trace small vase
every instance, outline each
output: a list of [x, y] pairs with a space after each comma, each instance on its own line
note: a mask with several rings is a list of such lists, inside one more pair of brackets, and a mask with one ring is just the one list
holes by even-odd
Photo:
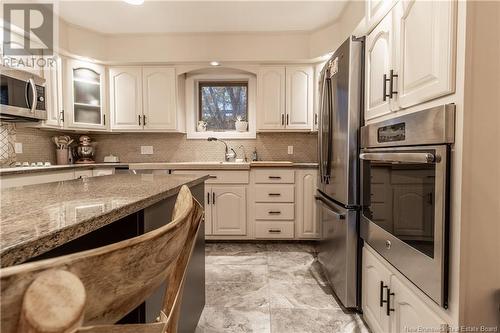
[[56, 149], [56, 164], [59, 165], [67, 165], [68, 163], [68, 156], [69, 158], [68, 149], [66, 148], [62, 149]]

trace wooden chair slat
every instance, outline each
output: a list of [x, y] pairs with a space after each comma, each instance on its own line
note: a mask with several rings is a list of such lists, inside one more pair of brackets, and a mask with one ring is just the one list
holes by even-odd
[[1, 298], [1, 310], [2, 314], [1, 331], [5, 333], [17, 332], [24, 294], [29, 286], [46, 270], [61, 270], [70, 272], [79, 278], [84, 286], [87, 299], [84, 315], [84, 325], [91, 325], [113, 324], [144, 301], [149, 296], [164, 282], [169, 280], [165, 298], [175, 293], [174, 301], [165, 302], [164, 313], [168, 314], [169, 322], [177, 311], [183, 283], [179, 276], [184, 276], [202, 216], [202, 207], [192, 196], [188, 188], [183, 186], [178, 195], [171, 222], [157, 229], [137, 237], [99, 248], [59, 257], [6, 268], [0, 270]]

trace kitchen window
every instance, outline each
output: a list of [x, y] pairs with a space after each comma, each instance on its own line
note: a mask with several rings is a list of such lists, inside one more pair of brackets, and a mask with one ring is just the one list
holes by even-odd
[[198, 84], [198, 124], [200, 124], [198, 131], [209, 131], [220, 132], [229, 131], [248, 132], [248, 82], [240, 81], [200, 81]]
[[238, 69], [217, 69], [221, 72], [211, 71], [188, 73], [185, 78], [185, 90], [186, 127], [187, 139], [206, 139], [210, 137], [215, 137], [221, 139], [256, 139], [256, 74]]

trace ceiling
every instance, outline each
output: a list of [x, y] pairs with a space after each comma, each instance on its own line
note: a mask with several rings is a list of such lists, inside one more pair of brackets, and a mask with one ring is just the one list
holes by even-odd
[[217, 32], [310, 31], [333, 22], [338, 18], [346, 4], [346, 0], [313, 1], [147, 1], [138, 7], [119, 0], [117, 1], [59, 1], [59, 11], [62, 18], [69, 23], [93, 30], [108, 34], [121, 33], [178, 33], [201, 32]]

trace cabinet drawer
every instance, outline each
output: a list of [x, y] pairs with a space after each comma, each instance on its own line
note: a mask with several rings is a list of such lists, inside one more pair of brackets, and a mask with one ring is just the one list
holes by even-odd
[[74, 178], [76, 179], [92, 177], [93, 176], [92, 171], [93, 170], [75, 170], [74, 174]]
[[100, 168], [98, 169], [93, 169], [92, 171], [92, 175], [93, 177], [97, 176], [101, 176], [110, 175], [114, 174], [115, 170], [114, 168]]
[[294, 203], [294, 185], [285, 184], [283, 185], [255, 185], [255, 202], [283, 202]]
[[258, 221], [255, 225], [255, 234], [256, 238], [273, 238], [271, 239], [278, 238], [294, 238], [294, 222], [284, 221], [276, 222], [278, 221]]
[[256, 203], [255, 206], [256, 211], [255, 212], [255, 218], [258, 220], [294, 220], [294, 203]]
[[232, 171], [210, 170], [174, 170], [172, 174], [183, 175], [198, 175], [200, 176], [209, 174], [212, 178], [206, 180], [206, 184], [232, 184], [230, 183], [239, 184], [248, 184], [249, 180], [249, 171]]
[[294, 177], [295, 173], [294, 170], [284, 170], [280, 168], [275, 169], [255, 170], [255, 183], [268, 184], [281, 183], [290, 184], [294, 184]]

